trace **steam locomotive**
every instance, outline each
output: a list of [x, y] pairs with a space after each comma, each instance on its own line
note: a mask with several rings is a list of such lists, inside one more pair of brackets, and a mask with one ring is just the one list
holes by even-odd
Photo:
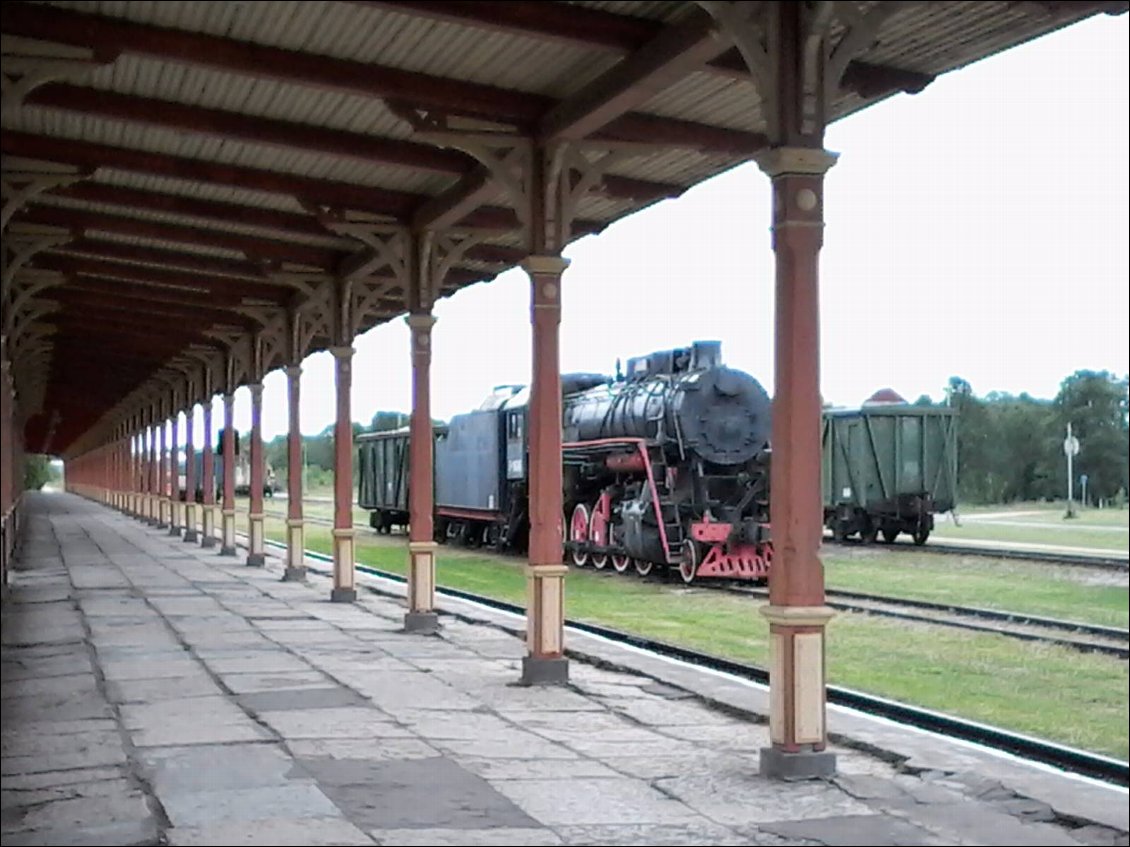
[[[772, 557], [769, 511], [770, 399], [754, 377], [723, 365], [719, 342], [695, 342], [692, 346], [629, 359], [625, 374], [563, 374], [563, 486], [566, 556], [576, 565], [649, 574], [656, 566], [675, 571], [687, 584], [699, 577], [761, 580], [767, 577]], [[867, 544], [881, 535], [888, 544], [903, 532], [922, 545], [934, 527], [933, 514], [953, 509], [957, 498], [957, 421], [954, 408], [910, 403], [885, 389], [856, 409], [830, 409], [823, 412], [822, 475], [825, 525], [839, 541], [855, 534]], [[501, 385], [475, 410], [435, 429], [435, 525], [438, 540], [524, 551], [528, 537], [528, 388]], [[359, 435], [360, 506], [371, 511], [371, 524], [381, 532], [408, 523], [408, 431]]]
[[[649, 574], [655, 566], [675, 569], [687, 584], [697, 577], [767, 578], [772, 556], [769, 525], [769, 447], [772, 401], [754, 377], [723, 365], [720, 342], [695, 342], [692, 346], [629, 359], [625, 373], [562, 375], [565, 551], [574, 564]], [[435, 523], [437, 540], [523, 551], [529, 534], [528, 483], [528, 387], [499, 386], [476, 411], [457, 416], [435, 431]], [[371, 511], [371, 524], [382, 532], [407, 522], [408, 433], [401, 431], [359, 435], [359, 505]]]

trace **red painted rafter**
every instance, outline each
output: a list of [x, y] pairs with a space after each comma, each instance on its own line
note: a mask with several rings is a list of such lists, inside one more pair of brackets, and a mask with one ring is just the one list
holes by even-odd
[[34, 205], [18, 212], [14, 219], [31, 223], [82, 230], [95, 230], [165, 241], [208, 246], [242, 252], [249, 257], [282, 262], [293, 262], [325, 269], [334, 267], [344, 251], [229, 232], [223, 230], [143, 220], [123, 215], [116, 215], [67, 207]]
[[25, 100], [26, 104], [63, 109], [260, 144], [269, 144], [327, 154], [457, 176], [474, 167], [474, 160], [458, 152], [417, 143], [293, 122], [251, 116], [237, 112], [191, 106], [159, 99], [138, 97], [85, 87], [57, 83], [43, 86], [32, 91]]
[[[557, 102], [551, 97], [377, 65], [332, 58], [202, 34], [150, 26], [119, 19], [27, 3], [5, 2], [4, 30], [10, 34], [81, 46], [154, 56], [163, 60], [207, 66], [261, 78], [274, 79], [385, 99], [393, 99], [432, 111], [504, 122], [532, 131], [540, 120]], [[637, 115], [627, 115], [605, 128], [611, 136], [660, 144], [669, 143], [668, 126], [676, 138], [684, 138], [698, 130], [698, 146], [720, 152], [738, 152], [751, 149], [750, 133], [651, 116], [643, 126], [636, 122]]]
[[261, 265], [248, 261], [220, 258], [178, 251], [164, 247], [151, 247], [120, 243], [97, 238], [80, 236], [54, 250], [58, 252], [93, 256], [97, 258], [172, 271], [184, 271], [199, 275], [229, 277], [267, 282]]

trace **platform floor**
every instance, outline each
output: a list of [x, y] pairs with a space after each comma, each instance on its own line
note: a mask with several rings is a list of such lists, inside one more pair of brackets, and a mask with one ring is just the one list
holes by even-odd
[[350, 845], [355, 844], [826, 844], [830, 845], [999, 844], [1127, 844], [1127, 793], [835, 709], [829, 724], [846, 746], [837, 746], [838, 776], [829, 781], [781, 784], [757, 776], [758, 750], [767, 744], [763, 689], [586, 636], [569, 634], [570, 646], [601, 665], [573, 659], [566, 688], [524, 688], [516, 685], [523, 648], [515, 617], [447, 600], [439, 637], [402, 633], [403, 601], [364, 590], [357, 604], [330, 604], [328, 579], [315, 575], [305, 584], [281, 583], [279, 559], [254, 569], [70, 494], [37, 494], [27, 497], [27, 533], [3, 610], [3, 845], [170, 844]]

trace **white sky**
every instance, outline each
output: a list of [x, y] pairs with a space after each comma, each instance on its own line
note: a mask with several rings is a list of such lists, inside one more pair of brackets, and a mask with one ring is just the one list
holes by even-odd
[[[880, 387], [890, 386], [911, 401], [924, 393], [939, 400], [950, 375], [965, 377], [979, 396], [994, 390], [1052, 398], [1062, 379], [1080, 368], [1130, 372], [1128, 216], [1128, 22], [1124, 16], [1100, 16], [942, 77], [916, 96], [898, 95], [830, 127], [825, 145], [841, 157], [826, 179], [826, 234], [821, 266], [822, 391], [836, 405], [856, 405]], [[704, 339], [721, 339], [726, 363], [755, 375], [772, 393], [773, 263], [769, 237], [769, 183], [754, 164], [746, 164], [574, 244], [564, 254], [573, 261], [562, 282], [561, 371], [614, 371], [615, 360]], [[437, 304], [432, 373], [433, 417], [445, 418], [475, 408], [494, 384], [528, 382], [530, 370], [529, 283], [517, 268]], [[355, 341], [352, 417], [367, 424], [376, 410], [409, 411], [411, 398], [408, 330], [400, 319]], [[332, 357], [323, 352], [306, 359], [302, 383], [302, 430], [313, 435], [332, 423], [335, 409]], [[264, 438], [286, 432], [286, 377], [279, 371], [264, 379]], [[236, 402], [236, 428], [249, 428], [249, 391], [240, 389]]]

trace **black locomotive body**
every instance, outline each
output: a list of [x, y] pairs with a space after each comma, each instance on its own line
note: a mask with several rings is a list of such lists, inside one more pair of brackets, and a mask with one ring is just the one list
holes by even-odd
[[[626, 374], [609, 377], [598, 374], [563, 374], [564, 537], [567, 557], [576, 565], [650, 572], [655, 565], [677, 568], [685, 582], [700, 576], [759, 579], [767, 576], [771, 552], [768, 515], [768, 449], [771, 403], [762, 386], [750, 375], [723, 366], [718, 342], [697, 342], [689, 348], [665, 351], [629, 360]], [[524, 550], [528, 539], [528, 388], [502, 385], [475, 411], [454, 417], [435, 442], [435, 526], [438, 540], [513, 550]], [[362, 476], [360, 506], [373, 509], [373, 525], [380, 528], [404, 520], [402, 482], [406, 477], [407, 449], [393, 450], [388, 441], [408, 438], [406, 433], [387, 433], [360, 441]], [[364, 493], [383, 491], [394, 481], [398, 503], [368, 503]], [[365, 480], [365, 469], [379, 470], [390, 479]], [[383, 461], [366, 461], [366, 450], [381, 450]]]

